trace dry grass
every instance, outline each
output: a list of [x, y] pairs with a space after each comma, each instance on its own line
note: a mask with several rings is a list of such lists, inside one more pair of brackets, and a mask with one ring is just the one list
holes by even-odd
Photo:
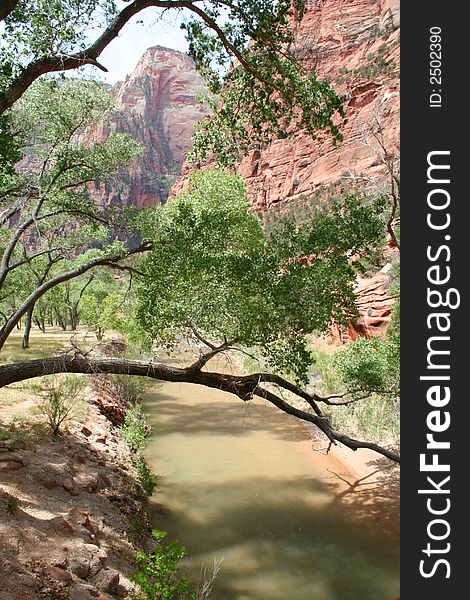
[[45, 333], [35, 330], [31, 331], [30, 342], [30, 348], [26, 350], [21, 349], [23, 333], [21, 330], [17, 330], [11, 334], [8, 340], [0, 353], [0, 363], [11, 362], [47, 357], [65, 347], [70, 345], [70, 339], [74, 332], [64, 331], [57, 328], [50, 328]]
[[[31, 332], [29, 349], [25, 350], [21, 349], [23, 331], [17, 330], [11, 334], [0, 354], [0, 364], [48, 357], [70, 346], [70, 340], [75, 332], [63, 331], [58, 328], [48, 328], [45, 334], [35, 329]], [[3, 418], [17, 409], [28, 413], [32, 411], [36, 394], [33, 383], [26, 381], [13, 384], [0, 389], [0, 418]], [[86, 330], [78, 332], [81, 337], [85, 336]]]

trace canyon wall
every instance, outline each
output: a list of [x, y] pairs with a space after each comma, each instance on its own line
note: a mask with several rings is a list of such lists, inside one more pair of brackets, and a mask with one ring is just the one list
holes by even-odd
[[[303, 131], [292, 127], [288, 139], [275, 141], [266, 148], [255, 150], [240, 163], [239, 170], [247, 183], [253, 206], [262, 212], [284, 202], [294, 202], [323, 185], [343, 181], [377, 181], [384, 177], [383, 150], [379, 145], [382, 141], [390, 153], [398, 153], [399, 144], [399, 0], [314, 0], [307, 2], [307, 13], [296, 29], [296, 41], [293, 50], [307, 69], [315, 69], [321, 79], [327, 78], [343, 99], [346, 116], [341, 128], [344, 141], [335, 147], [329, 138], [314, 140]], [[172, 190], [176, 193], [185, 186], [185, 176]], [[186, 164], [182, 172], [187, 175], [192, 167]]]
[[184, 151], [190, 148], [192, 134], [198, 120], [209, 113], [207, 109], [196, 97], [205, 91], [204, 80], [195, 69], [192, 60], [185, 54], [157, 46], [146, 50], [132, 74], [114, 87], [113, 94], [116, 104], [116, 109], [109, 118], [91, 131], [89, 136], [92, 141], [104, 140], [111, 132], [127, 132], [143, 146], [143, 155], [114, 181], [95, 185], [94, 194], [98, 201], [107, 205], [134, 206], [139, 207], [165, 202], [171, 186], [179, 175], [184, 158]]

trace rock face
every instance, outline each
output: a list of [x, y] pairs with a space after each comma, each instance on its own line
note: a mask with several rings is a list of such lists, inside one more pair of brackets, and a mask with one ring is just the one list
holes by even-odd
[[[237, 170], [245, 179], [254, 209], [262, 212], [282, 208], [283, 203], [295, 203], [324, 185], [354, 182], [382, 189], [388, 177], [383, 158], [399, 156], [399, 0], [309, 0], [305, 17], [297, 27], [295, 51], [307, 69], [315, 69], [320, 79], [327, 78], [343, 100], [346, 116], [341, 128], [344, 140], [335, 148], [330, 139], [314, 140], [300, 129], [292, 128], [288, 139], [275, 141], [263, 149], [255, 150], [241, 162]], [[381, 273], [371, 279], [358, 279], [356, 284], [357, 304], [361, 317], [355, 327], [351, 326], [348, 331], [335, 331], [334, 336], [343, 341], [353, 340], [359, 335], [368, 337], [385, 333], [394, 299], [388, 293], [389, 276]], [[173, 189], [174, 194], [185, 187], [188, 179], [184, 176]], [[189, 164], [182, 167], [185, 175], [190, 172]], [[388, 248], [386, 254], [393, 253], [393, 248]]]
[[208, 113], [208, 109], [196, 98], [197, 94], [205, 91], [204, 80], [197, 72], [190, 58], [179, 52], [156, 46], [146, 51], [135, 68], [134, 72], [116, 85], [113, 92], [118, 108], [106, 122], [94, 128], [89, 135], [91, 141], [105, 140], [111, 132], [126, 132], [142, 144], [145, 153], [115, 182], [95, 185], [94, 194], [99, 202], [111, 205], [139, 207], [165, 202], [171, 185], [179, 174], [184, 158], [184, 153], [191, 145], [191, 136], [198, 120]]
[[[330, 139], [316, 141], [300, 130], [293, 128], [287, 140], [277, 140], [264, 149], [256, 150], [243, 160], [238, 169], [247, 183], [254, 208], [264, 211], [281, 202], [294, 202], [303, 195], [310, 194], [321, 185], [339, 182], [344, 176], [348, 179], [362, 177], [372, 180], [381, 178], [384, 174], [381, 151], [370, 129], [377, 123], [381, 128], [384, 142], [389, 152], [396, 152], [398, 148], [399, 124], [399, 0], [312, 0], [307, 3], [307, 13], [297, 28], [295, 51], [307, 69], [315, 69], [320, 79], [327, 78], [343, 99], [346, 117], [341, 129], [345, 141], [334, 147]], [[184, 187], [184, 181], [173, 188], [175, 192]]]
[[360, 317], [356, 323], [350, 323], [348, 330], [334, 325], [331, 330], [332, 337], [342, 343], [353, 341], [360, 337], [370, 338], [377, 335], [385, 336], [387, 328], [391, 318], [391, 310], [396, 298], [389, 293], [390, 277], [383, 271], [374, 276], [366, 278], [358, 277], [355, 285], [356, 303]]
[[384, 171], [381, 159], [381, 152], [371, 130], [373, 126], [380, 126], [388, 150], [395, 152], [398, 146], [399, 126], [399, 44], [398, 0], [315, 0], [308, 3], [308, 11], [297, 31], [297, 51], [309, 68], [316, 68], [320, 78], [327, 78], [343, 99], [346, 117], [341, 129], [344, 139], [336, 148], [329, 139], [315, 141], [303, 132], [294, 129], [289, 139], [276, 141], [265, 150], [255, 152], [243, 160], [239, 170], [248, 183], [253, 203], [258, 209], [265, 210], [278, 202], [287, 201], [291, 202], [303, 195], [312, 193], [319, 185], [337, 182], [343, 177], [365, 177], [375, 179], [383, 176]]

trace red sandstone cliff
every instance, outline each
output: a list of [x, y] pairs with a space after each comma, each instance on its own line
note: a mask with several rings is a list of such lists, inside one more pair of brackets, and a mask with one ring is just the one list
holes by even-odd
[[[391, 152], [397, 152], [399, 129], [399, 0], [310, 0], [305, 18], [297, 28], [295, 50], [307, 68], [316, 69], [320, 78], [327, 78], [343, 98], [346, 116], [342, 129], [344, 141], [335, 148], [330, 139], [317, 142], [300, 130], [293, 128], [288, 139], [276, 141], [263, 150], [255, 150], [240, 163], [239, 171], [246, 180], [253, 204], [257, 209], [266, 210], [280, 202], [292, 202], [303, 195], [311, 193], [320, 185], [339, 181], [346, 173], [349, 178], [362, 176], [374, 180], [385, 175], [377, 143], [373, 138], [370, 129], [376, 121], [380, 124], [387, 149]], [[176, 193], [185, 185], [184, 178], [172, 190]], [[188, 174], [191, 167], [185, 164], [183, 171]]]
[[293, 131], [289, 139], [276, 141], [264, 151], [254, 153], [242, 161], [240, 172], [246, 178], [255, 205], [263, 210], [280, 201], [292, 201], [304, 194], [309, 194], [320, 185], [336, 182], [346, 173], [355, 176], [364, 175], [373, 179], [383, 175], [383, 168], [374, 148], [378, 149], [369, 129], [376, 119], [380, 122], [387, 147], [394, 152], [398, 145], [399, 123], [399, 88], [398, 67], [399, 55], [398, 2], [394, 0], [316, 0], [309, 3], [309, 9], [297, 32], [298, 52], [305, 55], [305, 61], [311, 67], [315, 67], [321, 78], [327, 78], [343, 98], [346, 116], [342, 131], [345, 140], [336, 148], [329, 139], [317, 143], [301, 131]]
[[208, 113], [208, 109], [195, 98], [197, 94], [205, 91], [204, 80], [198, 73], [189, 57], [179, 52], [157, 46], [147, 50], [142, 57], [131, 75], [116, 85], [113, 92], [117, 108], [106, 122], [97, 127], [89, 134], [93, 140], [103, 140], [113, 131], [128, 133], [144, 146], [144, 155], [120, 177], [119, 181], [95, 186], [95, 194], [100, 202], [116, 205], [141, 207], [166, 201], [169, 189], [179, 174], [184, 158], [184, 153], [191, 145], [191, 136], [198, 120]]

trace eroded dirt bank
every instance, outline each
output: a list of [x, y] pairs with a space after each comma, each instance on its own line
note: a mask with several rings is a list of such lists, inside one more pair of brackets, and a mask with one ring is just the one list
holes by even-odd
[[90, 390], [87, 415], [80, 423], [73, 423], [62, 437], [45, 436], [38, 426], [7, 427], [8, 417], [4, 412], [0, 448], [0, 600], [66, 599], [79, 600], [127, 598], [132, 587], [129, 577], [135, 569], [134, 560], [135, 550], [149, 544], [149, 526], [144, 497], [138, 483], [129, 447], [118, 427], [110, 422], [103, 412], [113, 416], [116, 423], [124, 408], [113, 398], [104, 380], [97, 380]]

